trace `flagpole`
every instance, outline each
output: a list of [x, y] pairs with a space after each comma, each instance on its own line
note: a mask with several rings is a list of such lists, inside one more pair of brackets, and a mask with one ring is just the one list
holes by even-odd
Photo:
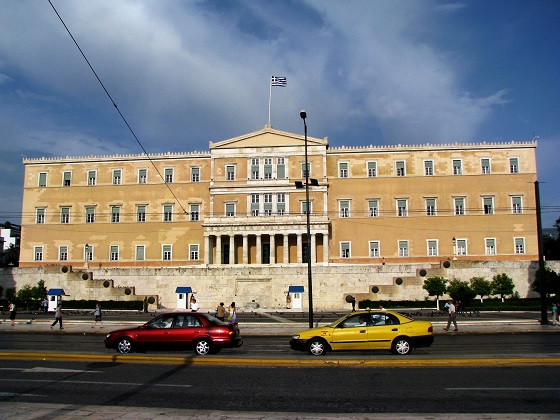
[[271, 114], [271, 103], [272, 81], [272, 77], [270, 78], [269, 87], [269, 99], [268, 116], [268, 126], [270, 126]]

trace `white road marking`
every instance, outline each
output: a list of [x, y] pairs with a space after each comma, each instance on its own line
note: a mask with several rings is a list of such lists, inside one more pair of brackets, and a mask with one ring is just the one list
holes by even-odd
[[0, 397], [41, 397], [45, 395], [37, 394], [17, 393], [4, 392], [0, 392]]
[[108, 382], [88, 381], [66, 380], [63, 379], [59, 380], [37, 379], [9, 379], [10, 382], [31, 382], [50, 383], [54, 383], [58, 384], [62, 383], [75, 384], [103, 385], [133, 386], [139, 386], [162, 387], [168, 387], [187, 388], [192, 387], [192, 385], [172, 384], [151, 384], [143, 383], [121, 382]]
[[464, 387], [460, 388], [456, 387], [454, 388], [445, 388], [446, 390], [451, 391], [509, 391], [552, 391], [556, 392], [560, 391], [560, 388], [556, 387], [557, 388], [530, 387], [497, 387], [493, 388], [487, 387], [470, 387], [468, 388]]
[[100, 373], [100, 371], [86, 370], [67, 369], [59, 368], [36, 367], [29, 369], [23, 369], [22, 372], [29, 373], [33, 373], [37, 372], [44, 373]]

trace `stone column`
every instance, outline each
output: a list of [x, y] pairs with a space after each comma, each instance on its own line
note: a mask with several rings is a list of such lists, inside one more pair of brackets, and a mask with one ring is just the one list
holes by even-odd
[[230, 258], [229, 263], [230, 265], [235, 264], [235, 255], [236, 257], [235, 248], [235, 237], [232, 233], [230, 236], [229, 244], [230, 252]]
[[269, 235], [270, 253], [270, 264], [276, 264], [276, 259], [275, 253], [276, 255], [275, 246], [275, 237], [274, 233], [272, 233]]
[[289, 235], [287, 234], [283, 234], [283, 264], [288, 264], [290, 263], [289, 258]]
[[316, 253], [316, 235], [312, 233], [311, 236], [311, 245], [310, 243], [311, 251], [311, 261], [312, 263], [316, 263], [317, 262]]
[[262, 264], [262, 236], [261, 234], [257, 234], [256, 237], [256, 263], [258, 264]]
[[328, 233], [324, 233], [323, 236], [323, 262], [324, 264], [328, 264], [329, 260], [329, 248]]
[[[210, 265], [210, 236], [205, 236], [204, 239], [204, 264], [208, 265], [209, 263]], [[190, 254], [189, 256], [190, 259]], [[190, 253], [190, 249], [189, 252]]]
[[242, 239], [243, 237], [243, 264], [248, 264], [248, 236], [247, 234], [243, 234]]
[[216, 264], [221, 265], [222, 263], [222, 252], [221, 235], [217, 235], [216, 238]]
[[302, 253], [302, 235], [301, 233], [297, 233], [297, 263], [301, 263], [303, 262]]

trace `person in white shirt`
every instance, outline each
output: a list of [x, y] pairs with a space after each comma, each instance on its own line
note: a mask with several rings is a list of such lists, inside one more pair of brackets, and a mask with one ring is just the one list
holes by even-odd
[[451, 324], [452, 323], [453, 323], [455, 328], [453, 331], [458, 331], [458, 329], [456, 319], [456, 307], [453, 301], [451, 300], [450, 299], [448, 308], [449, 314], [448, 320], [447, 327], [443, 330], [448, 331]]
[[196, 299], [192, 299], [191, 304], [191, 311], [193, 312], [197, 312], [199, 309], [199, 305], [196, 301]]

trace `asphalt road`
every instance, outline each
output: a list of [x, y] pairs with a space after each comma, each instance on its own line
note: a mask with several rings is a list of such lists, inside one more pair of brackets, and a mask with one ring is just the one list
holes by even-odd
[[[223, 410], [227, 412], [259, 412], [258, 418], [266, 418], [268, 413], [276, 418], [283, 418], [289, 413], [294, 412], [318, 416], [322, 413], [359, 413], [363, 414], [412, 413], [445, 413], [447, 418], [458, 418], [457, 413], [510, 413], [511, 418], [520, 418], [525, 413], [548, 413], [553, 418], [560, 410], [558, 399], [560, 367], [498, 367], [380, 368], [332, 367], [315, 368], [295, 367], [251, 367], [139, 364], [103, 362], [7, 361], [3, 361], [0, 371], [0, 405], [34, 404], [34, 408], [40, 411], [41, 404], [70, 404], [74, 407], [107, 406], [136, 407], [130, 411], [142, 413], [137, 407], [176, 408], [194, 410]], [[536, 418], [532, 414], [523, 418]]]

